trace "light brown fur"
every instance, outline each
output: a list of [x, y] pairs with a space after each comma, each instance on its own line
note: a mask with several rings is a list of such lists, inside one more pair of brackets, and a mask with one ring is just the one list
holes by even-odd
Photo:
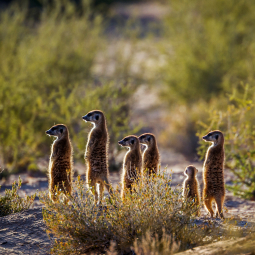
[[[69, 193], [67, 194], [71, 195], [72, 189], [73, 167], [72, 150], [72, 146], [69, 137], [69, 133], [67, 128], [64, 124], [60, 124], [54, 126], [45, 133], [51, 136], [56, 136], [57, 138], [53, 143], [51, 149], [51, 154], [49, 164], [48, 174], [49, 180], [49, 193], [50, 197], [53, 201], [57, 201], [56, 192], [56, 188], [64, 192], [64, 194]], [[67, 198], [65, 195], [65, 203]]]
[[187, 199], [191, 199], [194, 200], [195, 204], [198, 205], [200, 204], [199, 185], [197, 178], [197, 173], [198, 171], [192, 164], [185, 169], [184, 174], [188, 177], [184, 180], [183, 185], [183, 197]]
[[216, 217], [219, 216], [224, 219], [223, 212], [223, 207], [225, 196], [224, 172], [224, 134], [220, 131], [216, 130], [210, 132], [202, 138], [206, 141], [212, 142], [212, 145], [208, 148], [205, 159], [203, 169], [203, 173], [204, 187], [203, 194], [204, 204], [212, 218], [214, 214], [212, 207], [212, 201], [216, 201], [217, 209]]
[[124, 138], [120, 141], [119, 142], [120, 145], [129, 148], [129, 150], [126, 154], [124, 158], [123, 164], [122, 185], [122, 198], [124, 197], [125, 193], [125, 192], [128, 188], [131, 192], [132, 190], [132, 185], [137, 178], [141, 173], [142, 163], [142, 157], [141, 153], [139, 140], [137, 136], [132, 135]]
[[[103, 195], [104, 187], [106, 187], [110, 195], [112, 194], [111, 186], [109, 182], [108, 157], [108, 146], [109, 140], [107, 127], [105, 117], [102, 111], [96, 110], [90, 112], [82, 118], [86, 121], [91, 121], [94, 125], [89, 134], [85, 154], [85, 160], [87, 167], [86, 179], [95, 199], [95, 204], [101, 204]], [[99, 195], [97, 189], [96, 184], [99, 184]]]
[[155, 174], [158, 172], [160, 161], [160, 156], [157, 145], [156, 139], [154, 135], [150, 133], [148, 133], [141, 135], [139, 138], [140, 143], [146, 145], [146, 147], [147, 147], [143, 153], [142, 158], [142, 173], [143, 175], [146, 171], [149, 175], [153, 174]]

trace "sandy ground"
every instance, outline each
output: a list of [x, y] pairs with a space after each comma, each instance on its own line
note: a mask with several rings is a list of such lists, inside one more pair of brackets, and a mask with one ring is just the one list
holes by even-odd
[[[32, 208], [23, 212], [10, 215], [0, 218], [0, 254], [48, 254], [50, 250], [50, 240], [45, 232], [46, 227], [43, 221], [41, 210], [42, 210], [42, 205], [37, 197]], [[227, 191], [225, 203], [225, 217], [228, 218], [234, 217], [238, 222], [238, 226], [245, 228], [255, 224], [255, 202], [244, 200], [240, 198], [234, 197], [231, 193]], [[47, 178], [33, 178], [26, 175], [22, 175], [21, 178], [26, 180], [21, 189], [21, 195], [27, 194], [30, 195], [37, 191], [46, 191], [48, 186]], [[184, 179], [183, 171], [188, 162], [183, 162], [168, 167], [167, 171], [172, 177], [172, 184], [173, 188], [181, 188], [181, 185]], [[110, 180], [114, 187], [120, 182], [120, 176], [117, 172], [110, 174]], [[2, 185], [2, 190], [6, 188], [11, 188], [10, 183], [19, 177], [14, 175]], [[199, 173], [198, 178], [201, 185], [202, 183], [202, 175], [201, 171], [202, 167], [201, 163], [194, 164], [198, 167]], [[231, 183], [232, 174], [226, 170], [225, 173], [225, 177], [226, 183]], [[206, 219], [207, 215], [206, 211], [202, 209], [200, 220]], [[200, 252], [197, 249], [197, 254], [215, 254], [206, 250], [206, 253]], [[215, 247], [208, 248], [215, 252]]]

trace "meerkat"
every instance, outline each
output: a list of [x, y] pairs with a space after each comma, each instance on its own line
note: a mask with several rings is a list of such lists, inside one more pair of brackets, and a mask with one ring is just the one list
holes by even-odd
[[[47, 135], [56, 137], [51, 147], [51, 154], [49, 164], [48, 174], [49, 178], [49, 193], [50, 197], [54, 202], [57, 200], [56, 193], [56, 189], [63, 191], [65, 195], [69, 194], [71, 196], [72, 188], [73, 169], [72, 148], [71, 141], [70, 141], [68, 128], [64, 124], [59, 124], [52, 127], [48, 130], [46, 132]], [[65, 203], [67, 200], [67, 195], [65, 197]]]
[[204, 204], [206, 208], [213, 218], [214, 213], [212, 207], [212, 201], [214, 200], [217, 206], [217, 210], [216, 217], [221, 216], [219, 217], [224, 218], [223, 213], [223, 207], [225, 196], [224, 172], [224, 136], [221, 131], [215, 130], [217, 131], [212, 131], [202, 138], [204, 140], [212, 143], [212, 145], [208, 148], [205, 159], [203, 169], [203, 175], [204, 185], [203, 194]]
[[188, 177], [184, 180], [183, 185], [183, 197], [187, 199], [191, 198], [197, 206], [198, 205], [200, 204], [199, 185], [197, 178], [197, 174], [198, 170], [192, 165], [189, 166], [185, 168], [184, 174]]
[[160, 156], [157, 145], [156, 139], [154, 135], [149, 133], [148, 133], [141, 135], [139, 138], [140, 143], [145, 145], [146, 147], [145, 151], [143, 152], [142, 159], [142, 173], [143, 175], [146, 171], [149, 175], [153, 174], [156, 174], [158, 171], [159, 166], [160, 162]]
[[[95, 110], [90, 112], [81, 118], [87, 122], [91, 122], [94, 126], [91, 130], [89, 134], [85, 154], [85, 160], [87, 167], [86, 179], [88, 183], [88, 186], [91, 190], [94, 196], [95, 204], [101, 204], [103, 196], [104, 188], [105, 186], [111, 196], [112, 194], [111, 186], [109, 182], [108, 157], [108, 149], [109, 139], [106, 121], [103, 111]], [[96, 184], [99, 184], [99, 195], [97, 189]]]
[[126, 189], [128, 189], [132, 192], [132, 185], [137, 178], [141, 173], [142, 165], [142, 157], [140, 147], [140, 143], [138, 137], [133, 135], [131, 135], [124, 138], [120, 141], [118, 142], [121, 146], [130, 148], [129, 149], [128, 151], [125, 155], [123, 163], [122, 184], [122, 197], [123, 199]]

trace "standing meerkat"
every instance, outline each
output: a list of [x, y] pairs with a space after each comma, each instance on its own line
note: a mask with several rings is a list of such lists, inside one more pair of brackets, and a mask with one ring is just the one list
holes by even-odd
[[143, 152], [142, 159], [142, 174], [143, 174], [147, 171], [149, 175], [154, 174], [156, 174], [158, 171], [159, 166], [160, 162], [160, 156], [157, 145], [156, 139], [154, 135], [150, 133], [148, 133], [141, 135], [139, 138], [140, 143], [145, 145], [146, 147], [145, 151]]
[[[94, 110], [89, 112], [88, 114], [82, 117], [86, 122], [90, 122], [95, 126], [91, 130], [89, 134], [85, 154], [85, 161], [87, 166], [87, 170], [86, 179], [88, 183], [88, 187], [91, 188], [95, 199], [95, 204], [101, 204], [102, 199], [103, 195], [104, 187], [106, 187], [110, 195], [112, 194], [111, 186], [108, 180], [109, 179], [108, 160], [108, 148], [109, 138], [108, 133], [105, 116], [104, 116], [103, 112], [98, 110]], [[99, 195], [97, 189], [96, 184], [99, 184]]]
[[217, 206], [217, 210], [216, 217], [221, 216], [219, 217], [224, 218], [223, 213], [223, 207], [225, 196], [224, 172], [224, 136], [221, 131], [215, 130], [217, 131], [212, 131], [202, 138], [204, 140], [212, 143], [212, 145], [208, 148], [205, 159], [203, 168], [203, 172], [204, 188], [203, 193], [204, 205], [211, 215], [212, 218], [214, 214], [212, 207], [212, 201], [215, 200]]
[[122, 197], [124, 197], [125, 192], [126, 188], [132, 190], [132, 185], [137, 177], [141, 174], [142, 162], [142, 157], [141, 153], [139, 140], [137, 136], [131, 135], [124, 138], [120, 141], [118, 142], [121, 146], [130, 148], [129, 149], [128, 151], [125, 155], [123, 163], [122, 185]]
[[54, 201], [58, 200], [55, 194], [57, 189], [62, 191], [66, 194], [67, 193], [71, 196], [72, 187], [73, 167], [72, 150], [72, 146], [70, 141], [69, 136], [68, 128], [63, 124], [59, 124], [52, 127], [46, 131], [46, 135], [58, 137], [54, 141], [51, 147], [51, 154], [49, 164], [48, 174], [49, 178], [49, 190], [50, 198]]
[[198, 205], [200, 204], [199, 185], [197, 178], [197, 174], [198, 170], [192, 165], [188, 166], [187, 166], [184, 172], [184, 174], [188, 177], [184, 180], [183, 185], [183, 197], [187, 199], [188, 198], [194, 199], [195, 204]]

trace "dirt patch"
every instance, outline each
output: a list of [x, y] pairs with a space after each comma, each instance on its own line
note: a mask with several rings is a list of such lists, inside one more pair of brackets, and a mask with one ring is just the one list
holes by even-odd
[[50, 246], [50, 241], [46, 233], [46, 227], [43, 221], [42, 212], [42, 208], [33, 208], [20, 213], [13, 214], [0, 218], [0, 254], [49, 254]]

